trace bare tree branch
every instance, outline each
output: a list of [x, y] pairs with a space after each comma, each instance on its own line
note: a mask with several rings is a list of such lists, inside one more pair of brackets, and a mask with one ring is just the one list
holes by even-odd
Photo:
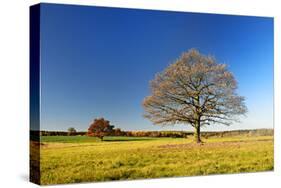
[[238, 121], [238, 117], [246, 113], [247, 109], [244, 102], [245, 101], [244, 97], [238, 96], [236, 92], [237, 87], [237, 83], [232, 73], [227, 70], [227, 66], [224, 64], [218, 64], [214, 58], [209, 56], [205, 56], [201, 54], [196, 50], [192, 49], [185, 53], [172, 64], [167, 67], [163, 72], [156, 74], [155, 78], [150, 83], [151, 95], [145, 98], [143, 102], [143, 106], [146, 112], [144, 116], [149, 119], [155, 124], [168, 125], [180, 124], [181, 123], [190, 125], [199, 130], [201, 125], [210, 125], [211, 123], [229, 125], [234, 121]]

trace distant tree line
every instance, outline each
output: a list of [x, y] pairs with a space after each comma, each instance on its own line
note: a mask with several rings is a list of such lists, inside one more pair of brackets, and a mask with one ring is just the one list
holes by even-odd
[[[105, 136], [119, 136], [142, 137], [162, 137], [181, 138], [185, 138], [193, 136], [195, 134], [191, 131], [124, 131], [119, 128], [114, 128], [114, 125], [111, 125], [109, 121], [104, 118], [95, 118], [90, 124], [87, 131], [77, 131], [74, 127], [70, 127], [65, 131], [31, 131], [30, 136], [31, 140], [40, 140], [40, 136], [92, 136], [100, 138], [102, 141]], [[207, 132], [202, 132], [200, 135], [206, 139], [210, 137], [214, 137], [237, 136], [241, 135], [246, 136], [270, 136], [274, 134], [273, 129], [256, 129], [252, 130], [237, 130], [229, 131]]]
[[71, 136], [69, 135], [74, 136], [83, 136], [87, 133], [85, 131], [81, 131], [71, 132], [71, 135], [69, 131], [40, 131], [40, 136]]
[[[115, 130], [111, 132], [106, 135], [107, 136], [123, 136], [144, 137], [166, 137], [181, 138], [185, 138], [193, 135], [193, 133], [192, 132], [182, 131], [123, 131], [119, 129], [113, 129]], [[256, 129], [254, 130], [236, 130], [232, 131], [214, 132], [202, 132], [202, 137], [205, 138], [214, 137], [235, 136], [241, 135], [256, 136], [270, 136], [274, 134], [274, 133], [273, 129]], [[40, 131], [40, 136], [67, 136], [70, 134], [66, 131]], [[88, 132], [84, 131], [78, 131], [74, 133], [71, 134], [74, 136], [84, 136], [88, 135]], [[36, 135], [35, 131], [31, 131], [31, 135]]]

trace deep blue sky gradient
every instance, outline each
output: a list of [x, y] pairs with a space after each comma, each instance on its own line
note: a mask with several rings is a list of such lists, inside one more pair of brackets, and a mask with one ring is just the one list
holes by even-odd
[[141, 104], [145, 96], [149, 95], [149, 82], [157, 72], [161, 71], [180, 56], [183, 52], [195, 47], [203, 54], [215, 56], [220, 63], [225, 63], [229, 65], [229, 70], [233, 72], [239, 84], [239, 94], [246, 97], [246, 104], [249, 110], [247, 117], [241, 119], [241, 123], [236, 123], [229, 127], [214, 125], [202, 130], [217, 130], [263, 128], [273, 128], [273, 18], [238, 16], [160, 11], [80, 6], [45, 4], [41, 4], [41, 130], [66, 130], [70, 125], [80, 130], [86, 130], [90, 122], [97, 117], [104, 117], [117, 127], [126, 130], [191, 130], [187, 126], [163, 127], [153, 125], [147, 120], [142, 117], [144, 112]]

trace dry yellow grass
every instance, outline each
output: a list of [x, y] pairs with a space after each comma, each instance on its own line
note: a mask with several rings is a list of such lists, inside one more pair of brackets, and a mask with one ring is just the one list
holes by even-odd
[[191, 139], [173, 138], [146, 139], [138, 141], [87, 142], [65, 143], [47, 142], [41, 148], [41, 184], [55, 184], [83, 182], [151, 178], [181, 176], [188, 176], [227, 173], [252, 172], [273, 170], [273, 137], [269, 136], [260, 136], [258, 137], [237, 137], [215, 138], [209, 139], [202, 145], [194, 144]]

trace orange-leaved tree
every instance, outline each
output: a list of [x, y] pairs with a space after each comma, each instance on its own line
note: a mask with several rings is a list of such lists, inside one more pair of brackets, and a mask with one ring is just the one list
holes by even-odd
[[103, 137], [106, 136], [111, 135], [114, 131], [114, 127], [112, 124], [111, 126], [109, 121], [104, 119], [105, 118], [96, 118], [98, 119], [93, 119], [95, 120], [91, 123], [89, 129], [88, 127], [88, 131], [87, 135], [90, 136], [95, 136], [103, 140]]

